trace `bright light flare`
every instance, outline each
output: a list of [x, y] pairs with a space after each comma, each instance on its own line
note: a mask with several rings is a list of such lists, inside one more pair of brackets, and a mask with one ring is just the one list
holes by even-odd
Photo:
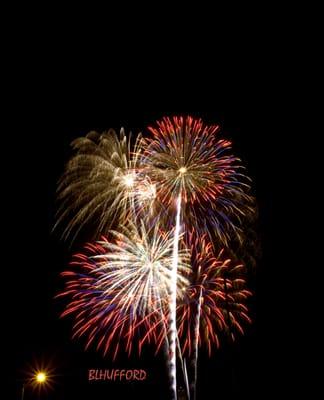
[[46, 381], [47, 377], [45, 372], [38, 372], [35, 378], [38, 383], [44, 383]]
[[133, 174], [128, 174], [124, 176], [123, 180], [126, 187], [130, 188], [134, 186], [135, 182], [135, 178]]
[[55, 375], [56, 368], [53, 363], [54, 359], [44, 361], [43, 359], [39, 360], [33, 360], [32, 363], [27, 363], [25, 367], [25, 379], [26, 399], [29, 394], [27, 396], [27, 391], [32, 393], [32, 392], [40, 394], [41, 393], [46, 393], [49, 391], [54, 389], [56, 378], [56, 373]]

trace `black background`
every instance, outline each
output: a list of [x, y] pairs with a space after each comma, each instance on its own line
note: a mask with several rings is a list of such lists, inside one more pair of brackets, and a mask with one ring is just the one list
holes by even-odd
[[[64, 61], [58, 62], [48, 54], [36, 71], [29, 69], [22, 72], [12, 100], [15, 112], [11, 115], [7, 149], [11, 160], [6, 166], [8, 183], [10, 219], [8, 252], [10, 267], [6, 282], [10, 287], [10, 338], [8, 346], [14, 372], [8, 380], [18, 399], [22, 383], [32, 366], [42, 363], [53, 367], [53, 389], [38, 393], [26, 387], [25, 399], [128, 399], [132, 398], [168, 399], [167, 374], [163, 357], [154, 357], [153, 350], [147, 347], [142, 357], [119, 357], [115, 363], [108, 359], [104, 359], [92, 349], [85, 353], [81, 341], [71, 339], [71, 321], [58, 319], [63, 305], [53, 297], [63, 287], [58, 275], [69, 262], [72, 250], [51, 231], [54, 223], [56, 183], [70, 154], [69, 143], [74, 139], [94, 129], [99, 131], [112, 127], [118, 130], [122, 126], [135, 134], [163, 116], [190, 115], [202, 118], [206, 123], [219, 124], [221, 128], [220, 136], [233, 140], [233, 152], [242, 159], [253, 182], [253, 189], [259, 209], [258, 233], [262, 249], [255, 278], [252, 283], [254, 294], [251, 304], [253, 323], [235, 345], [224, 344], [221, 350], [215, 352], [210, 360], [202, 353], [198, 373], [198, 399], [229, 398], [253, 398], [262, 399], [271, 394], [276, 396], [292, 390], [286, 373], [290, 364], [287, 347], [290, 340], [285, 332], [287, 308], [283, 295], [282, 279], [285, 274], [278, 245], [281, 227], [278, 221], [282, 215], [274, 211], [274, 192], [279, 184], [279, 175], [287, 173], [282, 168], [280, 154], [281, 142], [287, 133], [281, 123], [284, 104], [277, 78], [280, 70], [267, 43], [249, 45], [249, 36], [246, 42], [242, 37], [238, 47], [229, 47], [228, 54], [221, 57], [214, 48], [212, 60], [207, 59], [212, 49], [201, 49], [204, 55], [194, 68], [190, 61], [198, 55], [181, 53], [162, 57], [163, 65], [160, 56], [153, 60], [145, 54], [136, 54], [137, 66], [133, 54], [129, 54], [128, 60], [111, 57], [109, 63], [101, 63], [99, 58], [82, 55], [71, 65]], [[149, 379], [134, 384], [118, 383], [87, 383], [88, 368], [145, 368]], [[226, 65], [219, 69], [219, 63], [228, 57]], [[100, 65], [100, 73], [88, 66]]]

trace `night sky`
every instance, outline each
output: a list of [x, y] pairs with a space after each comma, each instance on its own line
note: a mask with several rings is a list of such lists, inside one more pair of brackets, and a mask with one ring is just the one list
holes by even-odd
[[[220, 136], [233, 140], [233, 153], [241, 158], [253, 183], [253, 192], [257, 199], [259, 214], [257, 230], [262, 249], [256, 274], [249, 279], [254, 295], [250, 302], [253, 324], [246, 327], [246, 335], [240, 337], [234, 345], [225, 343], [209, 360], [202, 351], [198, 368], [198, 399], [243, 398], [263, 398], [280, 379], [277, 371], [269, 367], [269, 361], [274, 358], [274, 313], [271, 297], [273, 293], [273, 276], [271, 269], [274, 263], [273, 248], [272, 191], [273, 187], [269, 164], [275, 147], [271, 139], [272, 131], [271, 113], [262, 102], [264, 98], [230, 90], [226, 99], [215, 95], [216, 100], [202, 101], [199, 107], [199, 97], [186, 108], [181, 108], [186, 102], [184, 93], [175, 108], [170, 108], [167, 102], [161, 107], [147, 101], [144, 106], [134, 98], [125, 105], [122, 100], [116, 105], [113, 100], [103, 101], [101, 108], [97, 110], [88, 97], [86, 105], [79, 100], [80, 107], [71, 104], [72, 112], [69, 107], [69, 98], [64, 98], [64, 105], [37, 108], [29, 107], [30, 111], [22, 117], [17, 134], [13, 134], [12, 141], [17, 140], [17, 153], [13, 159], [16, 181], [13, 185], [15, 190], [12, 236], [14, 241], [10, 258], [14, 266], [12, 272], [15, 282], [14, 331], [15, 377], [10, 381], [18, 399], [22, 383], [32, 368], [41, 364], [53, 368], [53, 388], [38, 393], [26, 386], [25, 399], [71, 400], [134, 399], [145, 399], [164, 400], [168, 398], [168, 384], [167, 373], [163, 356], [155, 356], [152, 348], [146, 346], [141, 357], [134, 356], [130, 359], [122, 355], [114, 362], [101, 356], [94, 348], [84, 351], [83, 340], [71, 340], [71, 318], [58, 319], [64, 303], [53, 298], [63, 286], [58, 274], [65, 269], [73, 251], [81, 247], [78, 241], [71, 250], [68, 243], [61, 241], [58, 233], [51, 233], [56, 208], [55, 193], [57, 182], [71, 153], [69, 145], [72, 140], [92, 130], [102, 131], [111, 127], [117, 130], [122, 126], [129, 132], [137, 133], [163, 116], [182, 115], [192, 115], [221, 126]], [[146, 369], [148, 377], [144, 382], [87, 382], [88, 368], [127, 368]]]

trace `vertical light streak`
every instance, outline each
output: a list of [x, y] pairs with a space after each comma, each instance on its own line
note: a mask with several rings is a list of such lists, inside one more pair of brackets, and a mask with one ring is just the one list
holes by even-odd
[[194, 349], [193, 360], [194, 378], [193, 380], [191, 390], [192, 388], [192, 396], [193, 400], [196, 400], [196, 396], [197, 374], [198, 352], [199, 333], [200, 323], [201, 308], [202, 298], [202, 285], [200, 288], [197, 311], [195, 319], [194, 328]]
[[186, 360], [184, 358], [183, 362], [184, 374], [184, 378], [186, 387], [186, 391], [188, 400], [190, 400], [190, 392], [189, 387], [188, 376], [186, 364]]
[[169, 358], [170, 368], [171, 388], [174, 399], [177, 399], [176, 378], [176, 341], [177, 337], [176, 316], [176, 301], [177, 279], [178, 255], [178, 247], [180, 231], [180, 223], [181, 201], [181, 190], [180, 192], [177, 201], [176, 224], [175, 229], [173, 249], [172, 267], [171, 274], [170, 301], [170, 309], [169, 334], [170, 338], [169, 343], [170, 347], [169, 351], [170, 353]]
[[190, 400], [190, 391], [189, 387], [188, 376], [186, 366], [186, 362], [185, 358], [182, 357], [181, 346], [178, 334], [177, 337], [177, 345], [180, 362], [180, 363], [182, 370], [184, 381], [187, 396], [187, 400]]

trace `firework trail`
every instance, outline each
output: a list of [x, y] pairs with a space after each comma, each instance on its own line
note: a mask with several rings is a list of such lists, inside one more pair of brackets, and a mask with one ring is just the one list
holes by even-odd
[[[73, 269], [62, 274], [66, 281], [65, 289], [59, 296], [67, 296], [70, 300], [62, 316], [73, 314], [75, 319], [73, 337], [87, 336], [87, 349], [96, 339], [97, 343], [97, 349], [102, 348], [105, 354], [112, 348], [115, 359], [123, 337], [126, 341], [126, 351], [130, 354], [134, 343], [138, 342], [139, 354], [145, 341], [157, 343], [157, 352], [165, 340], [166, 311], [171, 283], [171, 267], [173, 258], [174, 236], [173, 232], [165, 233], [157, 226], [148, 232], [143, 223], [140, 227], [133, 225], [124, 228], [123, 232], [110, 231], [110, 240], [104, 239], [94, 245], [89, 244], [86, 248], [86, 253], [76, 255], [72, 264]], [[189, 263], [189, 255], [187, 249], [180, 249], [178, 253], [178, 263], [176, 295], [181, 298], [188, 283], [187, 276], [190, 270]]]
[[172, 268], [171, 272], [170, 293], [170, 306], [169, 333], [170, 337], [169, 342], [170, 361], [171, 386], [172, 394], [175, 400], [177, 397], [176, 372], [176, 342], [177, 338], [176, 315], [177, 281], [178, 273], [177, 273], [179, 265], [179, 249], [178, 251], [180, 232], [180, 224], [181, 202], [181, 190], [177, 199], [177, 205], [176, 222], [175, 227], [173, 249]]

